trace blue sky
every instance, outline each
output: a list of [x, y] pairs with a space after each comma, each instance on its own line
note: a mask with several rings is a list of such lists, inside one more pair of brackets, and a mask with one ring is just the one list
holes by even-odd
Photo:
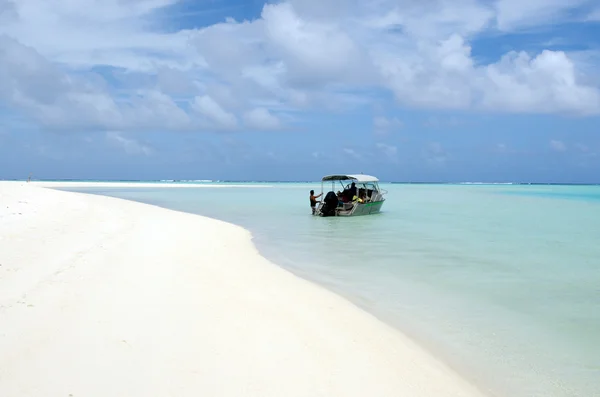
[[331, 172], [365, 172], [393, 181], [489, 181], [600, 182], [600, 6], [597, 1], [517, 0], [434, 0], [434, 5], [413, 0], [291, 0], [287, 1], [165, 0], [79, 0], [0, 0], [0, 178], [25, 178], [31, 173], [39, 179], [176, 179], [315, 180]]

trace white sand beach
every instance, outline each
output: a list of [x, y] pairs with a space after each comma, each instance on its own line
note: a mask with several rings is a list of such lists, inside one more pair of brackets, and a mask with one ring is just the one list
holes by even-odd
[[249, 232], [237, 226], [207, 218], [113, 198], [57, 191], [22, 182], [0, 182], [0, 397], [35, 397], [266, 396], [280, 397], [353, 396], [359, 397], [398, 396], [414, 397], [481, 396], [480, 392], [404, 335], [327, 290], [299, 278], [261, 257], [253, 246]]

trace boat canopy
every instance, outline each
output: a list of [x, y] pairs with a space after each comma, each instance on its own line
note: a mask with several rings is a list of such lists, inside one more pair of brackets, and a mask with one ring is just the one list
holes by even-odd
[[378, 178], [368, 175], [359, 174], [357, 175], [330, 175], [322, 177], [322, 181], [334, 181], [353, 180], [359, 183], [378, 182]]

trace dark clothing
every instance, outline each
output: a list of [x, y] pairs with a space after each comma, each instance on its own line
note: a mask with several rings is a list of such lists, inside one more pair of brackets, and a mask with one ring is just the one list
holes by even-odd
[[323, 205], [321, 209], [321, 212], [322, 216], [335, 216], [336, 214], [336, 209], [338, 205], [338, 198], [335, 192], [331, 191], [329, 192], [328, 192], [323, 201]]
[[353, 197], [357, 195], [357, 189], [355, 186], [351, 186], [350, 188], [344, 190], [341, 194], [344, 200], [345, 201], [352, 201]]

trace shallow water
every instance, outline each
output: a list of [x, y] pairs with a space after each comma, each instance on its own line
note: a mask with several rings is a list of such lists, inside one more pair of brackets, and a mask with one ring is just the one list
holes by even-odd
[[316, 218], [309, 215], [308, 190], [320, 191], [320, 184], [276, 184], [273, 188], [260, 189], [238, 188], [208, 189], [87, 188], [69, 189], [119, 197], [209, 216], [238, 224], [252, 231], [256, 245], [263, 255], [300, 276], [317, 282], [341, 294], [416, 339], [472, 381], [494, 394], [506, 396], [600, 396], [600, 186], [383, 185], [389, 192], [381, 214], [354, 218]]

